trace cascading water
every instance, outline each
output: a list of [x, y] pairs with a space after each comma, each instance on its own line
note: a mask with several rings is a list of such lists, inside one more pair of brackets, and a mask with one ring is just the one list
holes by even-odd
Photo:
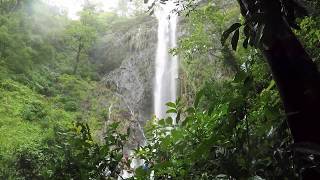
[[[164, 118], [166, 115], [166, 111], [167, 109], [165, 104], [168, 102], [173, 102], [176, 100], [177, 92], [178, 66], [178, 56], [171, 56], [169, 53], [169, 49], [177, 47], [177, 41], [176, 34], [178, 15], [170, 12], [175, 8], [174, 0], [169, 0], [156, 11], [156, 16], [158, 20], [158, 38], [156, 55], [155, 72], [154, 99], [154, 112], [157, 118]], [[132, 169], [134, 169], [143, 165], [145, 161], [142, 159], [133, 158], [130, 165]], [[130, 178], [134, 175], [123, 169], [121, 178], [124, 179]], [[154, 179], [153, 175], [153, 171], [150, 176], [150, 180]], [[140, 130], [142, 128], [139, 126]]]
[[172, 13], [172, 11], [175, 7], [174, 1], [169, 1], [164, 5], [156, 12], [156, 16], [158, 20], [158, 40], [156, 56], [155, 71], [155, 76], [154, 99], [154, 113], [157, 118], [164, 118], [166, 115], [167, 107], [164, 105], [168, 102], [173, 102], [176, 100], [177, 92], [178, 66], [178, 57], [169, 54], [169, 49], [176, 47], [177, 43], [176, 33], [178, 17], [176, 13]]

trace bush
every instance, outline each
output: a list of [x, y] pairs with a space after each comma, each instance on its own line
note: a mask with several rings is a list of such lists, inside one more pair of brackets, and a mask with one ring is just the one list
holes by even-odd
[[87, 124], [79, 123], [74, 123], [73, 128], [68, 128], [57, 126], [54, 131], [55, 135], [53, 138], [47, 139], [40, 147], [33, 149], [27, 149], [19, 150], [16, 154], [15, 168], [19, 177], [23, 179], [105, 179], [108, 171], [108, 178], [115, 179], [121, 171], [120, 167], [120, 163], [123, 153], [123, 146], [126, 141], [127, 135], [117, 133], [118, 124], [110, 125], [105, 138], [105, 142], [99, 144], [92, 139], [90, 129]]
[[270, 179], [296, 179], [296, 170], [293, 165], [293, 153], [289, 147], [291, 140], [284, 118], [283, 111], [279, 102], [279, 94], [275, 89], [275, 83], [269, 79], [269, 83], [252, 78], [251, 72], [240, 71], [233, 80], [221, 83], [213, 81], [206, 84], [198, 93], [193, 106], [185, 106], [183, 102], [167, 103], [169, 107], [168, 113], [174, 113], [177, 124], [172, 124], [173, 120], [170, 116], [165, 119], [149, 121], [146, 127], [146, 134], [149, 144], [137, 150], [137, 157], [146, 160], [148, 170], [143, 173], [141, 168], [137, 169], [136, 176], [141, 179], [147, 179], [153, 170], [155, 179], [219, 179], [222, 175], [228, 179], [253, 179], [257, 178]]
[[22, 118], [29, 121], [41, 120], [45, 118], [48, 114], [46, 107], [45, 108], [44, 104], [39, 101], [34, 101], [29, 104], [25, 105], [25, 106], [21, 113]]
[[27, 149], [21, 149], [16, 153], [16, 157], [15, 166], [17, 173], [17, 175], [25, 178], [26, 179], [40, 179], [40, 167], [41, 167], [40, 163], [40, 159], [42, 155], [39, 151], [32, 149], [31, 149], [25, 148]]
[[18, 85], [13, 81], [11, 80], [5, 80], [0, 83], [0, 88], [1, 88], [8, 91], [12, 92], [14, 91], [18, 91], [19, 89]]
[[67, 101], [64, 106], [64, 108], [66, 111], [75, 112], [78, 110], [78, 102], [74, 101]]

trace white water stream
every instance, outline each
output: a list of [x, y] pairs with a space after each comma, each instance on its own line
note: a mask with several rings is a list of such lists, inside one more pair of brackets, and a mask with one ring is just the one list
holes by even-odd
[[[174, 0], [169, 0], [163, 5], [157, 9], [155, 13], [158, 20], [158, 38], [156, 55], [155, 72], [155, 79], [153, 97], [154, 95], [154, 113], [157, 118], [165, 118], [166, 114], [167, 108], [165, 104], [168, 102], [175, 102], [177, 95], [178, 66], [178, 56], [172, 56], [169, 52], [170, 48], [175, 48], [177, 45], [177, 39], [176, 34], [178, 17], [176, 13], [172, 13], [172, 11], [175, 7]], [[130, 165], [131, 169], [135, 169], [139, 167], [144, 165], [145, 161], [142, 159], [133, 158]], [[133, 173], [123, 170], [121, 174], [121, 178], [126, 179], [132, 177]], [[152, 174], [149, 179], [154, 179]]]
[[177, 40], [176, 36], [177, 24], [178, 17], [176, 13], [172, 13], [172, 11], [175, 7], [174, 1], [167, 1], [167, 3], [161, 7], [156, 13], [156, 16], [158, 20], [158, 39], [156, 55], [155, 72], [154, 98], [154, 113], [157, 118], [162, 118], [166, 117], [167, 108], [165, 104], [168, 102], [173, 102], [176, 100], [177, 94], [178, 66], [178, 56], [172, 56], [169, 52], [170, 48], [175, 48], [177, 45]]

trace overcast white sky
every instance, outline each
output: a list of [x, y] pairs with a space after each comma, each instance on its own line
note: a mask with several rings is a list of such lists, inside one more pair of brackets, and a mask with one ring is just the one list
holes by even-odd
[[[84, 0], [44, 0], [50, 4], [57, 5], [55, 6], [61, 7], [68, 10], [68, 16], [72, 19], [77, 19], [77, 11], [78, 13], [81, 9], [84, 2]], [[103, 10], [110, 10], [116, 8], [118, 4], [118, 0], [90, 0], [88, 1], [95, 2], [101, 4]]]

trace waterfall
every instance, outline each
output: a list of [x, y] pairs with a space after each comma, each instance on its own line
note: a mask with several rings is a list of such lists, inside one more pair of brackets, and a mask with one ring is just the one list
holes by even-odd
[[154, 113], [157, 118], [164, 118], [166, 115], [167, 108], [165, 104], [168, 102], [173, 102], [176, 100], [177, 92], [178, 66], [178, 57], [169, 54], [169, 49], [177, 47], [177, 40], [176, 35], [177, 23], [178, 17], [176, 13], [171, 13], [175, 6], [174, 1], [167, 1], [167, 3], [161, 7], [161, 9], [156, 12], [156, 16], [158, 20], [158, 39], [156, 55], [155, 71], [154, 104]]
[[[156, 11], [155, 13], [158, 20], [158, 38], [156, 55], [155, 72], [155, 79], [153, 97], [154, 95], [154, 113], [157, 118], [164, 118], [166, 115], [167, 108], [165, 104], [168, 102], [175, 102], [177, 95], [177, 90], [178, 68], [178, 57], [170, 55], [169, 50], [177, 46], [177, 42], [176, 33], [178, 16], [174, 13], [171, 13], [175, 6], [173, 0], [169, 0]], [[131, 169], [135, 169], [144, 165], [145, 160], [133, 157], [131, 150], [128, 154], [132, 159], [130, 166]], [[125, 179], [133, 177], [133, 173], [130, 173], [126, 170], [122, 170], [121, 177], [123, 179]], [[154, 173], [152, 170], [150, 177], [151, 180], [155, 179], [154, 178]], [[138, 128], [142, 131], [141, 127]]]

